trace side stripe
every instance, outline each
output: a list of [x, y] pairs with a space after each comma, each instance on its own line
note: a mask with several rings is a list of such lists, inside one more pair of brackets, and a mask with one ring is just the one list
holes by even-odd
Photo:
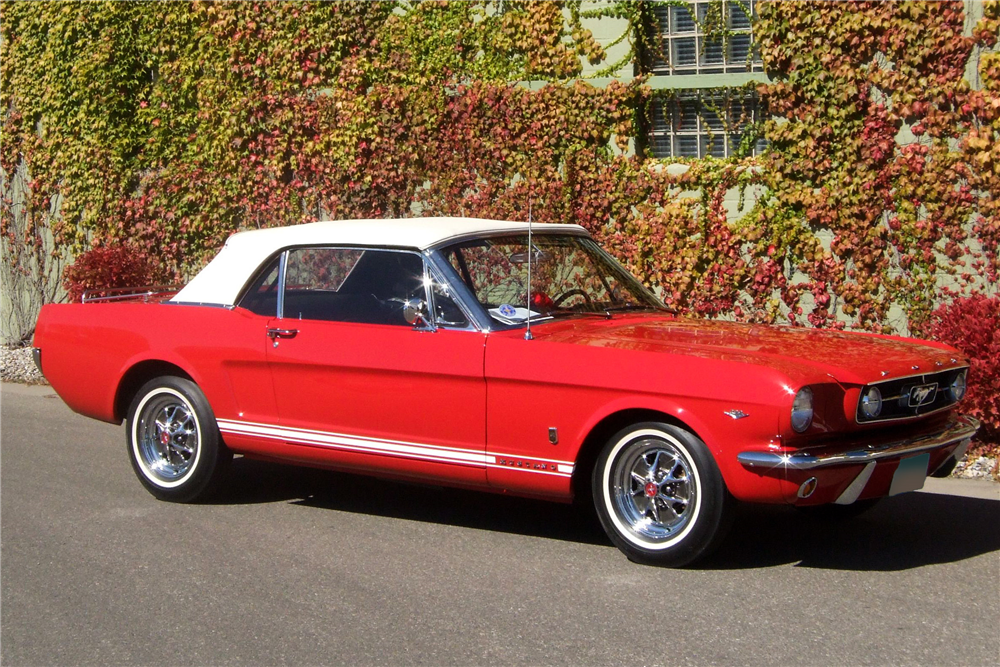
[[[574, 466], [573, 462], [542, 458], [490, 453], [466, 449], [342, 434], [258, 423], [219, 419], [218, 424], [221, 432], [254, 437], [279, 440], [294, 444], [323, 447], [340, 450], [383, 455], [478, 467], [485, 467], [567, 477], [573, 473]], [[520, 459], [551, 464], [555, 469], [543, 470], [526, 467], [515, 467], [497, 464], [497, 458], [508, 459]]]

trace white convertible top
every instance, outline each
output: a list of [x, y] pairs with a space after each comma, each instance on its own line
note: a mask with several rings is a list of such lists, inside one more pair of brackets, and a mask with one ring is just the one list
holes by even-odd
[[[426, 249], [454, 238], [504, 232], [526, 232], [528, 223], [455, 217], [324, 221], [292, 226], [240, 232], [229, 237], [219, 254], [170, 300], [176, 302], [234, 305], [240, 291], [265, 259], [283, 248], [294, 246], [325, 245], [342, 245]], [[533, 223], [533, 231], [587, 234], [580, 225]]]

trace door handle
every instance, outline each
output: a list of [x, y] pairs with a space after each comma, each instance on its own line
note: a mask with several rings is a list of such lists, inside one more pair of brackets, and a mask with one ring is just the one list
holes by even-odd
[[267, 336], [274, 341], [275, 345], [277, 345], [277, 338], [294, 338], [298, 333], [298, 329], [289, 329], [269, 328], [267, 331]]

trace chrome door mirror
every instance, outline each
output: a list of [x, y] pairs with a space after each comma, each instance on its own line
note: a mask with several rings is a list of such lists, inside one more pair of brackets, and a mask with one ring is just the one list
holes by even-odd
[[436, 328], [431, 321], [429, 315], [426, 302], [420, 299], [410, 299], [403, 302], [403, 315], [406, 322], [418, 330], [427, 331], [435, 331]]

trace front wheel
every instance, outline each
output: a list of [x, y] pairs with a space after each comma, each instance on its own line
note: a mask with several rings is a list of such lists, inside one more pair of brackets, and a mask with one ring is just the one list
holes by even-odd
[[720, 542], [729, 526], [735, 500], [730, 496], [713, 458], [703, 442], [687, 430], [665, 423], [647, 422], [634, 425], [620, 431], [608, 441], [598, 459], [593, 472], [592, 486], [595, 506], [602, 526], [614, 544], [632, 560], [642, 563], [674, 567], [686, 565], [707, 554]]
[[129, 456], [135, 474], [148, 491], [159, 499], [177, 502], [191, 502], [205, 498], [213, 491], [232, 458], [232, 454], [222, 443], [214, 415], [204, 395], [196, 384], [184, 378], [165, 376], [146, 382], [131, 403], [126, 424], [126, 433]]

